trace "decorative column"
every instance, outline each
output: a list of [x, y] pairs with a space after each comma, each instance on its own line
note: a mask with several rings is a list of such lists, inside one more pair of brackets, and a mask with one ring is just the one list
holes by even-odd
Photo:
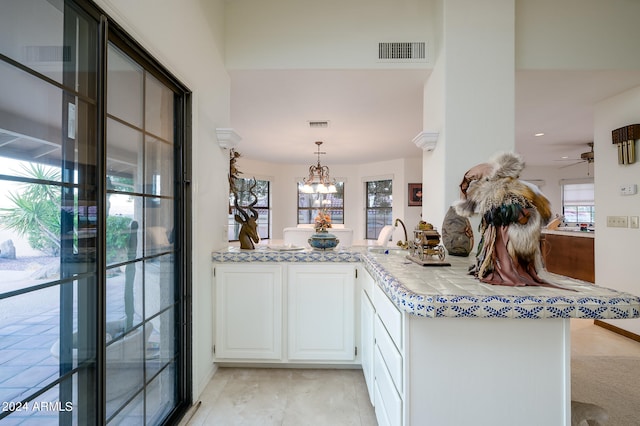
[[512, 151], [515, 143], [515, 0], [490, 0], [479, 2], [472, 0], [442, 0], [439, 11], [441, 23], [440, 45], [436, 46], [436, 62], [432, 73], [425, 87], [424, 128], [440, 133], [432, 150], [425, 150], [423, 156], [423, 219], [440, 226], [450, 205], [459, 198], [459, 184], [465, 172], [474, 165], [486, 161], [498, 151]]

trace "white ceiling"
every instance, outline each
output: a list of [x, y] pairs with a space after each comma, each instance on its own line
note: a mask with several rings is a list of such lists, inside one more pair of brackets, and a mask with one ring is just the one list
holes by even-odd
[[[306, 164], [315, 161], [316, 140], [324, 141], [322, 148], [328, 154], [322, 158], [323, 164], [359, 164], [399, 158], [420, 157], [423, 153], [411, 141], [423, 129], [422, 122], [423, 87], [430, 70], [244, 70], [231, 72], [231, 125], [242, 139], [237, 148], [245, 157], [277, 163]], [[527, 164], [561, 167], [574, 163], [560, 158], [579, 159], [581, 153], [589, 150], [588, 143], [593, 140], [593, 107], [595, 103], [636, 86], [640, 85], [640, 71], [517, 71], [516, 76], [515, 149], [523, 155]], [[310, 129], [308, 121], [327, 120], [330, 126], [324, 129]], [[545, 132], [545, 137], [533, 137], [537, 132]]]

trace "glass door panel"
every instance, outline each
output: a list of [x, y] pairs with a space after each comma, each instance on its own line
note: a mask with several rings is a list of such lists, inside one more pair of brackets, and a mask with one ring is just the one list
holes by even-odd
[[145, 197], [145, 222], [146, 226], [145, 233], [145, 256], [150, 256], [173, 251], [174, 227], [174, 200], [169, 198], [153, 197]]
[[174, 134], [174, 124], [173, 120], [174, 114], [174, 93], [168, 88], [150, 74], [146, 74], [145, 84], [145, 127], [148, 132], [161, 138], [169, 142], [173, 142]]
[[153, 137], [148, 137], [146, 141], [145, 152], [146, 170], [145, 174], [146, 180], [146, 194], [172, 196], [174, 189], [174, 183], [173, 179], [174, 173], [173, 155], [174, 156], [173, 145]]
[[[117, 252], [109, 262], [107, 285], [107, 317], [123, 321], [125, 333], [119, 340], [129, 347], [129, 355], [124, 359], [107, 357], [107, 370], [127, 372], [132, 385], [126, 389], [118, 384], [118, 379], [107, 376], [107, 399], [107, 419], [132, 421], [142, 415], [145, 423], [157, 421], [171, 409], [167, 402], [176, 401], [177, 368], [167, 368], [177, 360], [177, 332], [179, 323], [176, 314], [176, 287], [179, 282], [174, 262], [175, 193], [174, 133], [174, 92], [139, 66], [120, 49], [110, 45], [108, 52], [109, 75], [116, 79], [115, 83], [109, 79], [108, 86], [125, 83], [134, 89], [123, 91], [117, 90], [109, 91], [107, 104], [112, 105], [111, 97], [117, 97], [109, 111], [107, 133], [107, 159], [110, 208], [108, 223], [113, 223], [115, 232], [107, 237], [107, 252]], [[122, 222], [116, 231], [116, 217]], [[141, 402], [147, 407], [141, 415]]]
[[143, 68], [132, 59], [114, 46], [110, 44], [108, 48], [107, 101], [107, 113], [112, 116], [119, 118], [137, 128], [143, 128], [144, 78]]
[[[0, 156], [14, 160], [35, 161], [60, 167], [62, 136], [61, 128], [63, 91], [59, 88], [51, 85], [31, 75], [4, 62], [0, 61], [0, 79], [2, 90], [0, 98]], [[0, 174], [7, 174], [5, 169], [0, 169]]]
[[107, 120], [107, 162], [108, 192], [143, 193], [142, 167], [143, 155], [143, 134], [142, 130], [122, 123], [113, 118], [109, 117]]
[[[185, 139], [174, 116], [186, 92], [163, 74], [151, 75], [159, 66], [137, 49], [127, 53], [134, 42], [108, 46], [106, 53], [98, 39], [99, 29], [111, 31], [109, 26], [100, 27], [101, 11], [92, 8], [91, 2], [68, 0], [16, 0], [3, 3], [0, 24], [0, 236], [0, 400], [13, 404], [12, 409], [0, 411], [0, 424], [82, 425], [111, 423], [156, 424], [164, 422], [188, 397], [184, 358], [187, 345], [180, 325], [186, 316], [182, 293], [184, 265], [175, 263], [177, 250], [186, 232], [175, 233], [176, 216], [185, 214], [176, 205], [182, 190], [176, 190], [178, 146]], [[104, 74], [97, 64], [103, 52], [108, 57]], [[106, 99], [99, 99], [98, 88], [105, 88]], [[48, 404], [43, 411], [33, 404]]]

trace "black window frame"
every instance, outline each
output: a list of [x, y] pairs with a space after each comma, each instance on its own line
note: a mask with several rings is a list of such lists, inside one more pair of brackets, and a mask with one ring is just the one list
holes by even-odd
[[[331, 218], [332, 224], [345, 224], [345, 211], [344, 207], [345, 193], [345, 182], [338, 180], [335, 184], [337, 191], [336, 193], [314, 193], [310, 194], [302, 191], [303, 182], [297, 182], [297, 224], [302, 225], [315, 223], [315, 218], [320, 211], [326, 211]], [[309, 205], [312, 198], [317, 205]]]
[[393, 201], [393, 179], [380, 179], [376, 180], [365, 181], [364, 185], [365, 187], [365, 239], [370, 240], [376, 240], [382, 228], [387, 225], [391, 225], [393, 220], [392, 217], [393, 213], [392, 209]]
[[[258, 200], [257, 204], [253, 207], [258, 213], [258, 230], [260, 239], [270, 239], [272, 214], [271, 213], [271, 181], [267, 179], [256, 179], [257, 185], [264, 185], [265, 191], [261, 194], [262, 191], [258, 191]], [[235, 220], [235, 216], [238, 212], [234, 205], [235, 194], [231, 192], [229, 196], [229, 205], [228, 228], [229, 242], [235, 242], [239, 241], [238, 236], [240, 231], [241, 225]], [[247, 190], [253, 178], [234, 178], [235, 183], [235, 187], [239, 189], [240, 199], [245, 201], [240, 203], [240, 207], [244, 207], [250, 200], [251, 196]], [[243, 181], [239, 185], [238, 181]]]

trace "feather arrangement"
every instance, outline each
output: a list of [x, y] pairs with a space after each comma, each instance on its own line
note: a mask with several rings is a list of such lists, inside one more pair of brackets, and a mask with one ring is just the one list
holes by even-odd
[[535, 186], [519, 179], [525, 164], [521, 156], [515, 153], [505, 152], [497, 155], [488, 162], [480, 164], [467, 171], [460, 185], [461, 199], [454, 203], [454, 208], [459, 215], [467, 217], [477, 214], [481, 217], [480, 229], [481, 237], [477, 251], [476, 264], [472, 271], [481, 282], [500, 285], [521, 286], [533, 285], [556, 286], [542, 279], [537, 273], [542, 267], [540, 244], [541, 227], [551, 218], [551, 210], [549, 200]]

